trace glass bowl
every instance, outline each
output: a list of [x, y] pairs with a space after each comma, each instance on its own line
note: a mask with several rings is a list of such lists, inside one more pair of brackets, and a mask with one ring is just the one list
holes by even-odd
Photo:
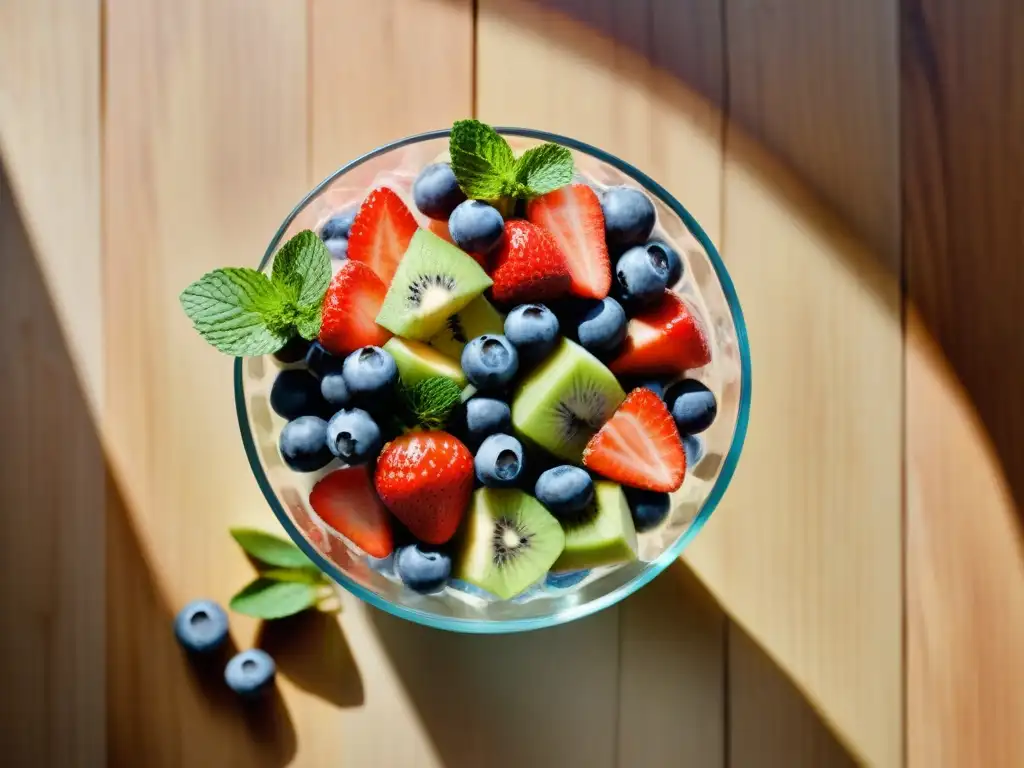
[[[293, 472], [284, 465], [276, 446], [284, 421], [269, 409], [268, 392], [281, 365], [271, 357], [237, 359], [234, 372], [237, 415], [247, 457], [260, 488], [287, 533], [310, 558], [337, 583], [375, 607], [411, 621], [447, 630], [474, 633], [505, 633], [549, 627], [581, 618], [613, 605], [645, 585], [677, 558], [715, 510], [734, 473], [747, 428], [751, 395], [751, 363], [745, 324], [733, 284], [715, 247], [688, 211], [652, 178], [622, 160], [583, 142], [545, 132], [513, 128], [498, 128], [517, 152], [549, 140], [572, 150], [578, 175], [596, 187], [621, 184], [642, 188], [654, 202], [658, 221], [654, 235], [673, 244], [684, 260], [684, 277], [674, 289], [694, 305], [703, 319], [712, 348], [712, 363], [686, 375], [703, 380], [716, 394], [719, 408], [715, 423], [701, 435], [686, 439], [688, 466], [684, 485], [672, 495], [670, 518], [657, 529], [639, 535], [638, 562], [592, 571], [572, 586], [544, 581], [513, 600], [498, 601], [450, 586], [438, 594], [424, 595], [407, 590], [388, 569], [373, 563], [317, 517], [306, 500], [314, 482], [337, 465], [309, 474]], [[309, 193], [287, 217], [268, 247], [259, 269], [269, 271], [273, 255], [285, 241], [303, 229], [317, 229], [334, 211], [362, 200], [369, 189], [384, 183], [400, 192], [422, 225], [428, 224], [411, 203], [411, 185], [422, 165], [447, 158], [447, 130], [407, 137], [370, 152], [341, 168]]]

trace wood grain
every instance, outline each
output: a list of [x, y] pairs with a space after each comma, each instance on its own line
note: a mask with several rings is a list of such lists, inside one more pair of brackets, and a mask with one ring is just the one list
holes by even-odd
[[913, 768], [977, 765], [1007, 766], [1024, 764], [1024, 671], [1020, 651], [1024, 638], [1024, 559], [1021, 546], [1021, 513], [1024, 496], [1024, 411], [1020, 395], [1024, 382], [1024, 349], [1018, 328], [1024, 285], [1022, 214], [1024, 207], [1024, 57], [1024, 7], [1011, 0], [985, 0], [965, 7], [941, 0], [904, 0], [902, 18], [902, 89], [904, 236], [908, 297], [913, 309], [909, 317], [906, 376], [908, 490], [907, 565], [908, 765]]

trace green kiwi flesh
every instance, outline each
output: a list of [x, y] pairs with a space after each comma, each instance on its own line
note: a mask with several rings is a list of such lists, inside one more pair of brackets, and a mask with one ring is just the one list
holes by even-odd
[[377, 324], [389, 330], [395, 335], [416, 340], [428, 340], [442, 329], [450, 316], [458, 312], [490, 286], [492, 281], [476, 261], [458, 248], [429, 231], [421, 228], [413, 236], [393, 278], [376, 319]]
[[596, 481], [595, 486], [595, 503], [590, 511], [574, 523], [562, 523], [565, 536], [564, 550], [551, 568], [552, 571], [566, 571], [587, 569], [633, 561], [637, 559], [637, 537], [627, 501], [620, 485], [609, 481]]
[[382, 347], [395, 359], [401, 381], [407, 386], [412, 386], [423, 380], [434, 377], [442, 377], [450, 379], [461, 387], [466, 386], [466, 379], [459, 363], [430, 346], [417, 341], [393, 337]]
[[482, 296], [473, 300], [457, 313], [448, 317], [443, 328], [431, 338], [429, 343], [445, 354], [457, 360], [461, 358], [462, 351], [466, 343], [475, 337], [487, 334], [500, 335], [504, 333], [504, 317]]
[[518, 434], [529, 442], [564, 460], [579, 464], [588, 440], [611, 417], [626, 395], [613, 373], [595, 357], [574, 342], [563, 338], [554, 351], [524, 379], [515, 392], [511, 406], [513, 427]]
[[562, 552], [564, 537], [562, 527], [540, 502], [520, 490], [484, 488], [476, 491], [461, 526], [458, 538], [458, 550], [454, 559], [454, 577], [476, 586], [502, 599], [508, 599], [521, 593], [543, 577]]

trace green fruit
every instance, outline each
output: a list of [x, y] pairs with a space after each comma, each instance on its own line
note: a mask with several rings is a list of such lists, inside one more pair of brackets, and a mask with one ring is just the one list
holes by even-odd
[[502, 335], [504, 331], [504, 317], [482, 296], [471, 302], [459, 312], [448, 317], [443, 328], [431, 338], [429, 343], [445, 354], [457, 360], [461, 358], [463, 348], [469, 340], [485, 334]]
[[397, 365], [401, 381], [405, 386], [410, 387], [428, 378], [441, 377], [450, 379], [461, 387], [466, 386], [466, 379], [458, 363], [424, 343], [396, 337], [392, 337], [383, 347], [394, 359]]
[[520, 436], [558, 457], [579, 464], [588, 440], [611, 416], [624, 399], [625, 394], [614, 375], [595, 357], [575, 343], [563, 338], [558, 347], [519, 385], [511, 405], [513, 427]]
[[578, 520], [570, 523], [564, 522], [565, 544], [562, 553], [550, 569], [554, 571], [581, 570], [627, 562], [636, 561], [637, 537], [627, 501], [620, 485], [609, 481], [596, 481], [595, 486], [595, 501], [590, 510]]
[[502, 599], [508, 599], [522, 592], [542, 578], [562, 551], [564, 536], [560, 523], [535, 499], [520, 490], [484, 488], [475, 492], [460, 529], [454, 571], [455, 577], [489, 592]]
[[459, 249], [431, 232], [421, 228], [414, 235], [401, 261], [389, 287], [375, 322], [396, 335], [419, 340], [427, 340], [440, 331], [449, 316], [458, 312], [493, 283], [475, 260]]

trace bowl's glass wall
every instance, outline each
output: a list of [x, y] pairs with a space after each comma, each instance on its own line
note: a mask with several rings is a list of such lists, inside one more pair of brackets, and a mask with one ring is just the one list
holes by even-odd
[[[732, 474], [742, 445], [749, 405], [749, 353], [742, 319], [732, 285], [715, 250], [699, 227], [672, 197], [647, 177], [613, 157], [567, 139], [527, 132], [507, 136], [517, 152], [548, 139], [572, 147], [579, 175], [597, 187], [624, 183], [643, 188], [654, 201], [659, 219], [655, 235], [672, 242], [685, 260], [684, 277], [675, 290], [696, 306], [707, 327], [712, 347], [712, 364], [687, 375], [702, 379], [718, 396], [719, 413], [713, 425], [689, 445], [688, 457], [700, 456], [689, 468], [683, 487], [673, 495], [670, 519], [657, 530], [640, 536], [639, 562], [593, 572], [584, 582], [566, 591], [539, 586], [514, 601], [488, 601], [449, 589], [438, 595], [419, 595], [403, 588], [400, 583], [368, 568], [363, 557], [319, 519], [306, 502], [312, 484], [335, 465], [313, 474], [297, 474], [282, 464], [276, 441], [284, 422], [269, 408], [268, 395], [279, 366], [271, 357], [242, 359], [236, 363], [236, 396], [242, 436], [256, 478], [285, 528], [327, 573], [344, 586], [379, 607], [420, 622], [462, 631], [493, 632], [520, 630], [564, 622], [612, 604], [651, 579], [680, 553], [716, 505]], [[405, 140], [357, 161], [325, 182], [296, 209], [273, 240], [260, 267], [269, 270], [272, 255], [289, 237], [304, 229], [317, 229], [335, 210], [359, 202], [371, 187], [388, 183], [410, 201], [409, 189], [420, 167], [447, 156], [447, 135], [434, 134]]]

